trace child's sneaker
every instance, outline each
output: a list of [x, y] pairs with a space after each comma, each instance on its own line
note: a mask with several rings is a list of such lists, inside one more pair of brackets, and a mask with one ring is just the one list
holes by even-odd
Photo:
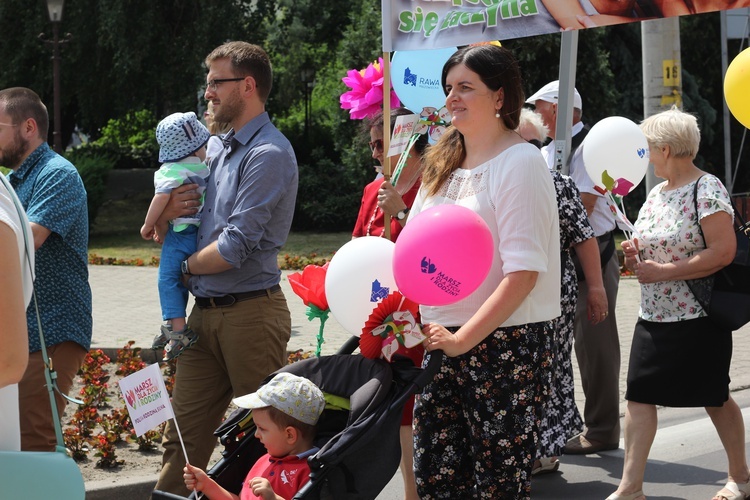
[[168, 336], [169, 340], [165, 348], [165, 353], [163, 361], [170, 361], [180, 355], [188, 348], [195, 344], [198, 340], [198, 334], [186, 327], [183, 331], [177, 332], [169, 331]]
[[169, 336], [172, 331], [171, 323], [164, 323], [161, 327], [160, 332], [154, 339], [152, 343], [152, 349], [157, 350], [165, 348], [169, 341]]

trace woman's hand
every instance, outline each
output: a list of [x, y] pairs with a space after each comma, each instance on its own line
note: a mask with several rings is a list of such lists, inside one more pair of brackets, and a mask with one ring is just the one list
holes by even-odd
[[454, 357], [462, 354], [467, 351], [460, 345], [458, 337], [441, 325], [434, 323], [422, 325], [422, 332], [427, 338], [422, 342], [427, 352], [439, 349], [443, 351], [448, 357]]
[[387, 181], [383, 181], [378, 192], [378, 206], [383, 210], [386, 215], [395, 216], [399, 212], [406, 209], [407, 207], [401, 196], [393, 185]]
[[635, 264], [635, 273], [640, 283], [644, 284], [665, 281], [669, 279], [664, 273], [664, 264], [649, 260], [644, 260]]
[[639, 260], [639, 246], [637, 238], [633, 238], [632, 240], [626, 240], [621, 243], [621, 247], [623, 251], [624, 257], [624, 262], [626, 267], [631, 270], [635, 272], [637, 264]]
[[179, 217], [192, 215], [198, 212], [201, 195], [195, 191], [199, 186], [196, 184], [184, 184], [172, 190], [169, 201], [159, 218], [159, 223], [165, 223]]
[[589, 286], [587, 297], [587, 312], [590, 322], [595, 325], [606, 319], [608, 312], [608, 301], [606, 292], [603, 286], [599, 286], [595, 287]]

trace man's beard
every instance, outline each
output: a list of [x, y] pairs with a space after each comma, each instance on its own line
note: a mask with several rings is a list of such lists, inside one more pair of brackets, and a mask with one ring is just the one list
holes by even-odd
[[245, 103], [241, 100], [237, 91], [233, 91], [227, 98], [223, 99], [218, 107], [214, 111], [214, 120], [218, 122], [229, 123], [233, 122], [237, 117], [241, 115], [244, 110]]
[[10, 169], [15, 170], [19, 167], [27, 155], [28, 154], [29, 142], [21, 136], [20, 132], [16, 132], [13, 143], [4, 149], [0, 149], [0, 165]]

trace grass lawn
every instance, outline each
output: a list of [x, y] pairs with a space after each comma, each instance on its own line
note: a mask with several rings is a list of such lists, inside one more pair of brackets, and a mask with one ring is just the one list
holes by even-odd
[[[140, 230], [151, 199], [151, 192], [144, 192], [141, 194], [123, 199], [107, 201], [101, 208], [90, 233], [89, 254], [105, 258], [131, 260], [140, 259], [147, 263], [154, 257], [160, 257], [161, 247], [156, 242], [143, 240], [140, 236]], [[334, 252], [351, 239], [351, 233], [347, 232], [330, 233], [292, 232], [279, 255], [280, 266], [285, 262], [284, 255], [323, 258], [330, 259]]]

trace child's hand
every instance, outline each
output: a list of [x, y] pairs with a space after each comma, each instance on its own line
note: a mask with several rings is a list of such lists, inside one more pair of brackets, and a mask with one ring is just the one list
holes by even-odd
[[162, 244], [164, 243], [168, 229], [168, 224], [156, 223], [154, 230], [154, 234], [153, 238], [156, 243]]
[[192, 491], [203, 491], [207, 481], [209, 479], [206, 473], [202, 470], [187, 463], [183, 470], [183, 478], [187, 488]]
[[145, 224], [140, 228], [140, 233], [143, 239], [148, 240], [150, 240], [154, 238], [155, 230], [153, 226], [148, 226]]
[[266, 500], [275, 500], [277, 497], [272, 488], [270, 483], [267, 479], [260, 477], [255, 477], [250, 480], [249, 485], [253, 493], [253, 494]]

